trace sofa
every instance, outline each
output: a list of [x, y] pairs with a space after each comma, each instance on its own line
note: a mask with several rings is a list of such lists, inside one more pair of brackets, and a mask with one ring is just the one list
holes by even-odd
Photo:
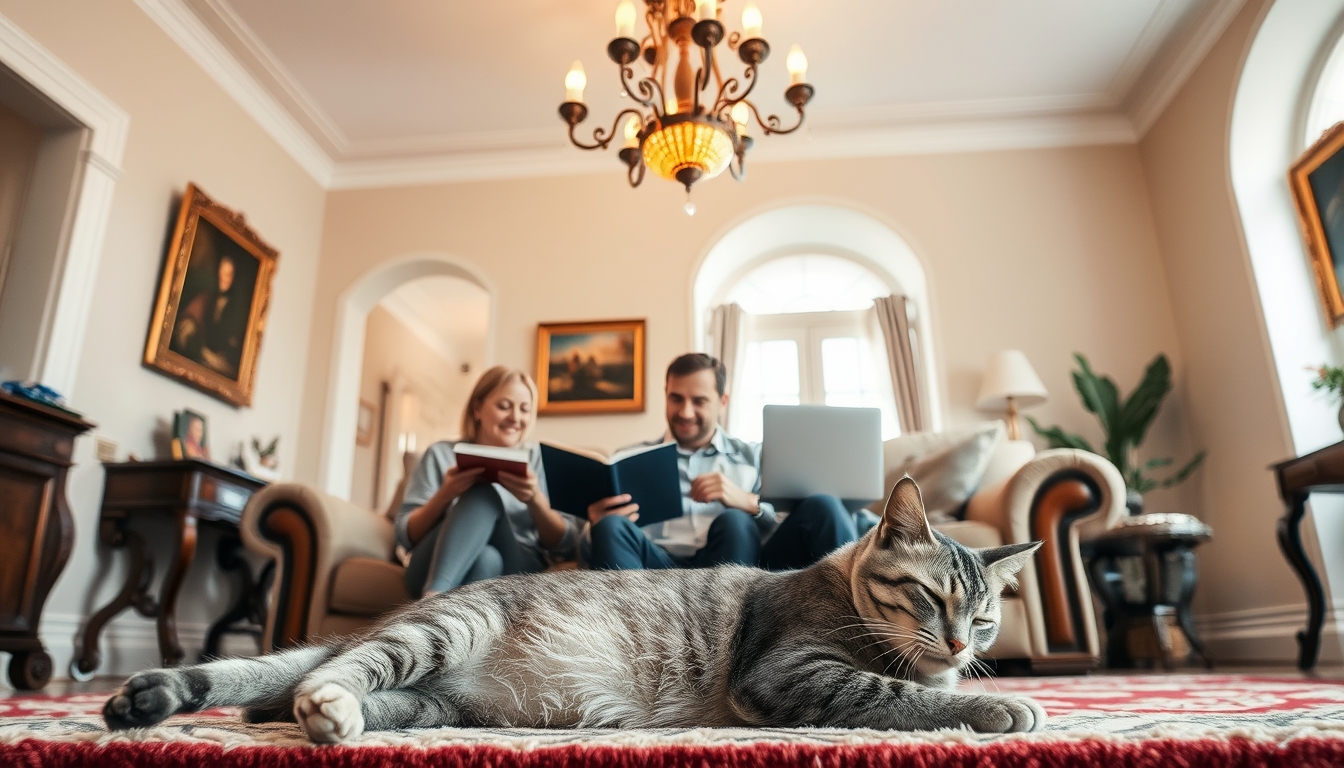
[[[1096, 455], [1074, 450], [1051, 450], [1035, 455], [1008, 441], [1001, 441], [978, 490], [965, 505], [964, 518], [935, 527], [968, 546], [983, 547], [1041, 539], [1046, 543], [1020, 577], [1019, 588], [1005, 597], [1001, 633], [989, 655], [994, 659], [1021, 661], [1041, 670], [1082, 670], [1097, 664], [1100, 653], [1091, 595], [1079, 549], [1079, 540], [1114, 525], [1125, 514], [1123, 482], [1114, 467]], [[405, 588], [403, 567], [395, 560], [393, 527], [387, 516], [298, 483], [284, 483], [266, 487], [251, 498], [240, 523], [242, 540], [250, 551], [276, 563], [262, 640], [265, 653], [318, 639], [347, 635], [365, 628], [383, 614], [412, 599]]]

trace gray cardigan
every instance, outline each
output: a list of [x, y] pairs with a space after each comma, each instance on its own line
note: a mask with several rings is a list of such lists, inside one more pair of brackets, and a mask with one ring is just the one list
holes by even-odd
[[[395, 522], [396, 541], [409, 552], [413, 547], [407, 528], [409, 514], [427, 502], [439, 488], [447, 470], [457, 464], [452, 441], [441, 441], [433, 444], [427, 449], [408, 481], [403, 500]], [[551, 563], [575, 559], [582, 523], [579, 519], [557, 510], [566, 525], [566, 530], [555, 548], [548, 549], [541, 544], [538, 532], [525, 503], [521, 502], [497, 482], [493, 487], [500, 497], [516, 538], [520, 544], [536, 552], [546, 562]], [[542, 492], [546, 494], [547, 488], [539, 447], [528, 446], [530, 468], [537, 474]]]

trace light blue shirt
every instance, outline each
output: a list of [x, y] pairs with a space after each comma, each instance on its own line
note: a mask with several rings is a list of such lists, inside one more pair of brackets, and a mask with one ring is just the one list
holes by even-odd
[[[733, 438], [717, 427], [708, 445], [692, 452], [677, 448], [680, 485], [684, 513], [682, 517], [642, 527], [643, 532], [654, 542], [674, 556], [689, 557], [706, 545], [710, 523], [727, 508], [720, 502], [695, 502], [690, 496], [692, 480], [702, 474], [721, 472], [735, 485], [756, 494], [760, 491], [760, 445]], [[760, 512], [755, 519], [763, 541], [775, 530], [780, 520], [771, 504], [760, 502]], [[673, 441], [670, 435], [635, 447], [644, 447]]]

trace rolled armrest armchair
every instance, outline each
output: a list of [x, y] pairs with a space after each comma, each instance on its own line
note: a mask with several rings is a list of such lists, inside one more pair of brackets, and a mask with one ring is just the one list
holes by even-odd
[[1041, 451], [1003, 479], [982, 486], [967, 503], [965, 519], [935, 527], [967, 546], [987, 547], [1041, 540], [1045, 542], [1021, 573], [1016, 593], [1005, 596], [1000, 634], [988, 655], [997, 660], [1022, 660], [1038, 671], [1080, 671], [1098, 664], [1101, 652], [1089, 583], [1080, 552], [1080, 541], [1115, 526], [1126, 515], [1124, 479], [1106, 458], [1072, 448]]

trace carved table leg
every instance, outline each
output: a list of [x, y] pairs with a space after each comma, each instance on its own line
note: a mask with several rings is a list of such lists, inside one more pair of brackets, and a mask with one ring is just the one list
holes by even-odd
[[129, 529], [124, 518], [101, 519], [99, 530], [101, 543], [111, 549], [127, 548], [131, 557], [127, 578], [118, 595], [110, 602], [94, 614], [85, 627], [82, 639], [82, 647], [78, 649], [70, 670], [72, 677], [85, 681], [93, 675], [101, 660], [97, 639], [108, 621], [128, 607], [134, 606], [139, 613], [146, 617], [154, 617], [158, 612], [158, 606], [148, 592], [154, 569], [152, 560], [148, 557], [144, 540]]
[[197, 544], [197, 520], [195, 514], [180, 508], [176, 513], [177, 546], [173, 561], [161, 588], [160, 607], [157, 624], [158, 642], [164, 666], [176, 666], [186, 656], [178, 640], [176, 625], [176, 600], [184, 578], [193, 559]]
[[240, 555], [243, 542], [235, 535], [225, 534], [220, 537], [217, 550], [217, 562], [221, 570], [226, 572], [236, 570], [240, 572], [243, 590], [233, 606], [212, 625], [207, 636], [202, 661], [219, 657], [219, 642], [224, 633], [245, 633], [253, 635], [258, 641], [260, 651], [261, 630], [244, 627], [236, 628], [235, 623], [251, 620], [259, 626], [264, 622], [264, 603], [259, 602], [265, 594], [259, 591], [269, 584], [268, 571], [263, 570], [260, 584], [253, 580], [248, 562]]
[[1302, 583], [1307, 597], [1309, 611], [1307, 628], [1297, 634], [1299, 649], [1298, 668], [1305, 670], [1315, 667], [1318, 656], [1325, 609], [1324, 591], [1318, 576], [1306, 555], [1300, 535], [1300, 524], [1305, 512], [1306, 495], [1295, 495], [1288, 499], [1286, 512], [1277, 523], [1277, 537], [1281, 550]]

